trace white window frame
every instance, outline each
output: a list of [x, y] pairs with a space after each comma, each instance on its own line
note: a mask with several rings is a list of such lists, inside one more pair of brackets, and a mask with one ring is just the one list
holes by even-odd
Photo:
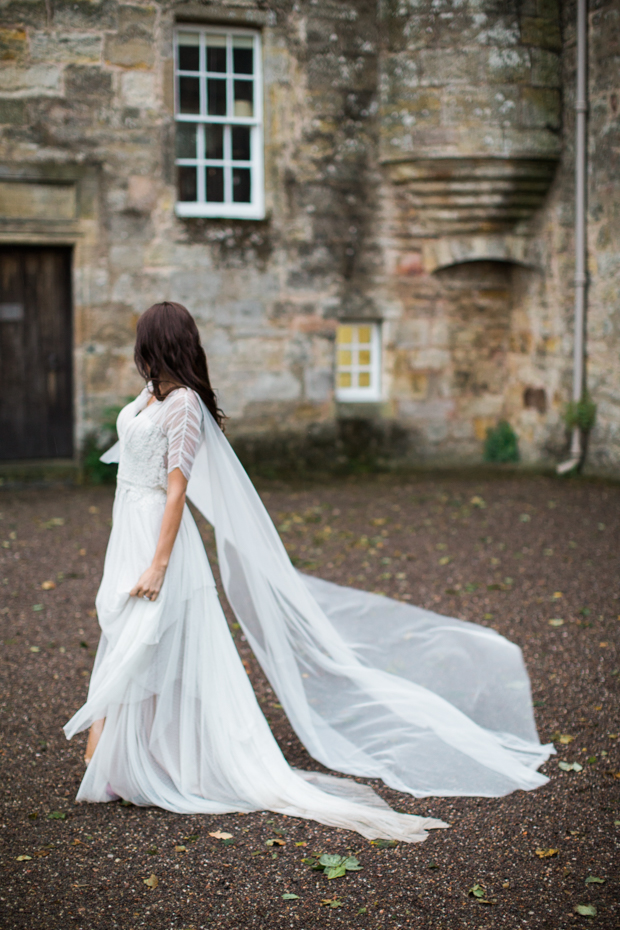
[[[234, 164], [250, 168], [251, 202], [244, 203], [226, 202], [208, 202], [205, 198], [204, 184], [198, 179], [198, 201], [176, 201], [175, 208], [176, 215], [180, 217], [211, 217], [216, 218], [263, 219], [265, 215], [264, 191], [263, 136], [263, 98], [261, 36], [256, 30], [205, 25], [200, 26], [178, 23], [174, 35], [174, 79], [175, 123], [185, 122], [204, 125], [217, 124], [228, 126], [242, 125], [250, 127], [251, 162], [234, 162]], [[232, 36], [252, 37], [254, 70], [252, 77], [254, 84], [254, 104], [252, 117], [212, 116], [207, 114], [206, 83], [207, 75], [221, 79], [225, 76], [227, 81], [227, 111], [232, 112]], [[201, 34], [200, 53], [200, 72], [180, 72], [178, 65], [178, 33], [194, 32]], [[207, 72], [204, 51], [206, 34], [226, 35], [227, 63], [227, 72]], [[179, 95], [179, 76], [194, 76], [198, 74], [200, 82], [200, 114], [180, 114]], [[210, 165], [224, 168], [226, 178], [233, 163], [229, 144], [225, 145], [224, 160], [212, 161], [204, 157], [204, 143], [198, 140], [198, 157], [194, 159], [175, 158], [175, 165], [193, 165], [204, 168]], [[225, 179], [225, 196], [233, 196]], [[230, 138], [230, 132], [225, 133], [225, 140]], [[204, 139], [204, 133], [199, 133], [200, 138]]]
[[[381, 324], [375, 321], [361, 320], [340, 320], [337, 326], [370, 327], [371, 333], [371, 343], [358, 343], [356, 331], [353, 343], [339, 343], [336, 337], [336, 357], [335, 362], [336, 378], [335, 397], [338, 402], [375, 402], [381, 400]], [[350, 387], [338, 387], [338, 374], [348, 371], [358, 373], [362, 371], [370, 373], [370, 384], [367, 388], [356, 385]], [[369, 366], [360, 365], [356, 354], [357, 348], [369, 345], [371, 354]], [[338, 358], [339, 350], [349, 348], [355, 354], [351, 365], [340, 365]]]

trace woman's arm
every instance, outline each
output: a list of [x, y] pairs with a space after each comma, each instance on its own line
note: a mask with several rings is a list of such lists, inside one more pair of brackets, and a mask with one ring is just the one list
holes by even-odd
[[161, 588], [182, 517], [184, 507], [187, 484], [187, 480], [179, 468], [175, 468], [168, 474], [167, 499], [158, 541], [152, 563], [140, 577], [136, 585], [130, 592], [130, 596], [145, 597], [150, 600], [155, 600]]

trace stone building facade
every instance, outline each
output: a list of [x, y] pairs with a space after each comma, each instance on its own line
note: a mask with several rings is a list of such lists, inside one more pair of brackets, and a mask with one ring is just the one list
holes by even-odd
[[[138, 315], [155, 300], [179, 300], [196, 316], [231, 436], [248, 462], [323, 464], [365, 454], [396, 463], [480, 462], [486, 428], [506, 418], [518, 434], [523, 461], [532, 464], [557, 462], [567, 448], [562, 413], [572, 385], [575, 9], [572, 0], [194, 0], [3, 0], [0, 4], [0, 287], [0, 336], [7, 361], [29, 350], [10, 370], [11, 386], [22, 377], [58, 407], [70, 439], [34, 439], [13, 457], [78, 456], [84, 437], [101, 423], [103, 412], [141, 387], [131, 361]], [[620, 210], [618, 157], [620, 93], [620, 6], [616, 0], [589, 0], [589, 243], [588, 388], [598, 407], [598, 422], [589, 440], [589, 467], [603, 474], [620, 472]], [[45, 309], [22, 311], [16, 281], [27, 291], [31, 277], [43, 282], [36, 298]], [[39, 435], [28, 419], [39, 402], [24, 393], [18, 428]], [[48, 330], [65, 339], [69, 353], [43, 348]], [[30, 312], [42, 314], [37, 334], [25, 337]], [[61, 287], [63, 261], [70, 277], [71, 295]]]

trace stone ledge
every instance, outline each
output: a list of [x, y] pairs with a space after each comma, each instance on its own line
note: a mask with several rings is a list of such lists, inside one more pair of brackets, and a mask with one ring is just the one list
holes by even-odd
[[260, 10], [254, 7], [242, 5], [229, 7], [221, 4], [201, 3], [196, 0], [189, 0], [189, 2], [175, 4], [174, 14], [176, 22], [189, 22], [238, 25], [255, 26], [269, 26], [275, 24], [275, 14], [271, 11]]

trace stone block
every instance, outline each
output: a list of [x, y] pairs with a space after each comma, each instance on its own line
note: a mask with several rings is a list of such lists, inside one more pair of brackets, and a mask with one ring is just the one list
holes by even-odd
[[420, 82], [421, 86], [474, 85], [480, 83], [484, 76], [487, 53], [477, 49], [465, 49], [461, 48], [448, 55], [444, 49], [427, 49], [420, 51], [418, 58], [420, 70]]
[[54, 0], [54, 17], [53, 22], [55, 27], [77, 29], [91, 28], [99, 30], [109, 30], [118, 28], [118, 0]]
[[112, 75], [101, 68], [76, 65], [71, 65], [65, 69], [65, 94], [70, 101], [91, 106], [98, 105], [103, 105], [109, 102], [112, 96]]
[[47, 64], [37, 64], [27, 68], [19, 68], [11, 66], [0, 69], [0, 92], [7, 92], [21, 96], [58, 96], [61, 91], [61, 70], [57, 65]]
[[534, 48], [530, 50], [532, 66], [531, 82], [536, 87], [561, 88], [561, 60], [560, 56], [553, 52], [547, 50]]
[[104, 56], [106, 63], [128, 68], [150, 69], [154, 63], [154, 48], [152, 42], [142, 36], [126, 35], [107, 35], [105, 42]]
[[333, 391], [334, 378], [332, 369], [308, 368], [304, 372], [304, 392], [306, 399], [314, 403], [323, 403], [331, 398]]
[[247, 381], [245, 391], [246, 402], [289, 401], [298, 399], [301, 395], [301, 385], [298, 379], [289, 371], [265, 371]]
[[154, 181], [150, 178], [142, 176], [130, 176], [128, 183], [127, 198], [127, 209], [140, 213], [150, 213], [156, 205], [157, 199], [157, 190]]
[[5, 24], [40, 27], [45, 27], [47, 24], [47, 12], [45, 0], [6, 0], [0, 4], [0, 16], [3, 23]]
[[529, 82], [531, 75], [531, 62], [529, 49], [520, 48], [493, 48], [488, 52], [487, 67], [487, 78], [490, 83], [499, 83], [504, 84]]
[[0, 99], [0, 124], [11, 125], [22, 125], [27, 121], [26, 102], [22, 99]]
[[559, 90], [527, 87], [522, 89], [521, 96], [520, 121], [523, 126], [529, 128], [548, 128], [554, 130], [559, 129], [561, 118], [561, 103]]
[[102, 36], [92, 33], [74, 33], [62, 34], [46, 32], [34, 32], [31, 37], [30, 45], [31, 57], [36, 61], [54, 62], [69, 61], [75, 64], [100, 60], [102, 47]]
[[562, 46], [560, 28], [559, 17], [522, 17], [521, 22], [521, 41], [523, 45], [547, 49], [553, 51], [561, 51]]
[[73, 219], [76, 215], [76, 192], [74, 184], [55, 184], [33, 183], [13, 181], [0, 181], [0, 216], [21, 219], [41, 218], [46, 219]]
[[155, 75], [151, 72], [139, 71], [129, 71], [121, 75], [121, 98], [124, 105], [138, 109], [153, 109], [157, 106], [155, 79]]
[[20, 61], [26, 56], [28, 51], [27, 44], [27, 35], [25, 29], [13, 28], [0, 28], [0, 61]]

